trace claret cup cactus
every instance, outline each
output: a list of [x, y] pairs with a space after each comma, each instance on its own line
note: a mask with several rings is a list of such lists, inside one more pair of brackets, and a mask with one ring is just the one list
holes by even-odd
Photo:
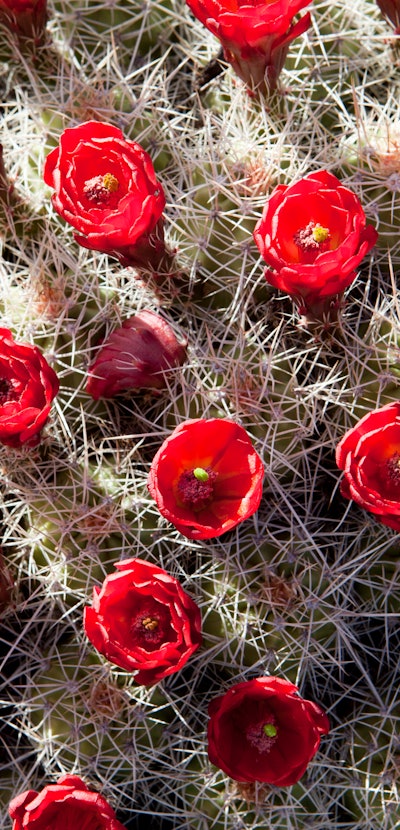
[[400, 92], [396, 6], [368, 0], [267, 0], [114, 0], [57, 0], [31, 4], [0, 0], [2, 121], [0, 179], [0, 510], [0, 830], [95, 830], [138, 830], [150, 822], [153, 830], [399, 830], [399, 694], [400, 336], [398, 274], [400, 267]]

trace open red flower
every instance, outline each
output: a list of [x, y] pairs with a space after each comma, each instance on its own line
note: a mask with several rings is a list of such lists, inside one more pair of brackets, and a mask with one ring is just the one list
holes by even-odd
[[100, 589], [95, 587], [93, 593], [93, 605], [84, 609], [84, 627], [88, 637], [97, 650], [118, 666], [129, 671], [137, 672], [134, 679], [141, 685], [150, 686], [167, 676], [180, 670], [201, 644], [201, 616], [199, 608], [183, 589], [178, 581], [161, 568], [141, 559], [131, 559], [115, 563], [118, 573], [108, 576]]
[[58, 779], [56, 784], [46, 786], [40, 793], [30, 790], [24, 792], [13, 799], [9, 807], [9, 813], [13, 821], [13, 830], [71, 830], [71, 828], [81, 828], [85, 830], [125, 830], [124, 826], [116, 819], [115, 813], [106, 800], [98, 793], [89, 790], [83, 780], [75, 775], [64, 775]]
[[321, 735], [329, 732], [329, 720], [318, 705], [297, 695], [297, 687], [284, 679], [268, 676], [239, 683], [230, 688], [225, 694], [212, 700], [209, 706], [208, 751], [210, 761], [238, 782], [263, 782], [277, 786], [289, 786], [297, 782], [303, 775], [309, 763], [319, 748]]
[[28, 39], [33, 41], [38, 45], [43, 37], [47, 19], [47, 0], [0, 0], [0, 24], [2, 24], [23, 39]]
[[400, 0], [376, 0], [378, 6], [383, 15], [392, 23], [395, 28], [395, 34], [400, 34]]
[[263, 258], [269, 267], [265, 272], [266, 281], [293, 297], [303, 311], [312, 310], [316, 315], [327, 299], [339, 295], [356, 278], [356, 269], [377, 240], [377, 232], [372, 226], [366, 225], [366, 218], [358, 197], [351, 191], [343, 186], [335, 176], [325, 170], [308, 175], [291, 186], [279, 185], [271, 194], [254, 231], [254, 239]]
[[338, 444], [336, 451], [336, 461], [339, 469], [344, 470], [344, 477], [341, 483], [341, 492], [344, 497], [352, 499], [362, 507], [373, 513], [380, 522], [400, 532], [400, 402], [393, 402], [364, 416], [353, 428], [348, 431]]
[[184, 536], [194, 539], [205, 539], [219, 536], [251, 516], [258, 508], [262, 495], [263, 465], [245, 430], [234, 422], [223, 419], [196, 419], [186, 421], [175, 429], [162, 445], [152, 461], [148, 482], [148, 487], [162, 515], [170, 521]]
[[293, 17], [311, 1], [309, 0], [185, 0], [193, 13], [220, 41], [223, 47], [225, 58], [250, 89], [268, 93], [276, 87], [276, 82], [284, 64], [291, 41], [309, 28], [311, 21], [309, 12], [294, 24]]
[[96, 400], [101, 397], [109, 398], [127, 390], [148, 388], [153, 389], [161, 389], [167, 386], [168, 370], [182, 365], [186, 357], [186, 349], [184, 344], [179, 342], [170, 325], [156, 313], [144, 310], [124, 321], [121, 327], [112, 332], [102, 345], [96, 358], [89, 369], [87, 392]]
[[52, 401], [59, 391], [59, 382], [56, 374], [37, 347], [26, 343], [16, 343], [10, 330], [1, 327], [0, 332], [0, 443], [13, 447], [24, 445], [32, 447], [40, 442], [40, 433], [49, 416]]
[[110, 124], [94, 121], [90, 121], [66, 130], [61, 134], [59, 146], [46, 157], [43, 176], [46, 183], [55, 189], [52, 200], [55, 210], [79, 232], [73, 236], [82, 247], [107, 253], [118, 258], [121, 264], [158, 271], [168, 264], [172, 254], [165, 247], [162, 215], [165, 204], [165, 196], [161, 185], [157, 179], [150, 157], [139, 144], [125, 139], [120, 129]]

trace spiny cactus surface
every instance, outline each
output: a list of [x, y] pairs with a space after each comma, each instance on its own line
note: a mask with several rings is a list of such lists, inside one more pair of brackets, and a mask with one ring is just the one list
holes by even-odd
[[[11, 828], [7, 804], [19, 793], [54, 783], [61, 774], [74, 773], [106, 798], [129, 829], [144, 826], [149, 817], [162, 830], [399, 830], [399, 647], [399, 542], [396, 532], [341, 495], [334, 448], [365, 414], [400, 399], [400, 330], [397, 273], [400, 267], [400, 201], [399, 40], [373, 0], [317, 0], [310, 5], [311, 27], [293, 42], [272, 96], [251, 94], [221, 54], [219, 41], [193, 16], [184, 0], [49, 1], [46, 37], [31, 49], [5, 27], [0, 40], [4, 176], [0, 166], [1, 326], [11, 330], [16, 341], [37, 345], [61, 382], [38, 446], [1, 447], [0, 661], [1, 665], [0, 778], [1, 829]], [[148, 153], [165, 194], [164, 235], [177, 271], [161, 281], [108, 255], [77, 245], [71, 227], [55, 212], [43, 175], [44, 158], [58, 146], [62, 132], [88, 121], [110, 123]], [[271, 192], [323, 168], [356, 194], [379, 237], [341, 301], [336, 321], [304, 326], [290, 297], [268, 285], [252, 233]], [[230, 419], [245, 429], [266, 470], [259, 511], [221, 537], [200, 541], [186, 538], [161, 515], [146, 485], [152, 459], [166, 438], [185, 420], [203, 418]], [[203, 642], [182, 670], [147, 689], [96, 651], [83, 633], [83, 610], [119, 560], [142, 557], [173, 575], [202, 611]], [[236, 683], [271, 674], [286, 679], [327, 712], [331, 727], [301, 781], [288, 788], [235, 782], [209, 762], [206, 737], [208, 704]], [[159, 313], [187, 348], [187, 361], [167, 372], [164, 390], [131, 390], [115, 398], [94, 400], [86, 389], [87, 373], [103, 341], [129, 317], [143, 310]]]

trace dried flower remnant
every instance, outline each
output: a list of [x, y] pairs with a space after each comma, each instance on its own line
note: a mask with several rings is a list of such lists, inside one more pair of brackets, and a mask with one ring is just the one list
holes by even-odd
[[249, 808], [255, 803], [266, 800], [271, 791], [269, 785], [263, 784], [261, 785], [257, 782], [231, 782], [231, 791], [234, 798], [238, 798], [246, 802]]
[[282, 608], [287, 609], [295, 603], [298, 596], [298, 586], [293, 578], [278, 575], [274, 573], [267, 568], [264, 574], [264, 578], [261, 584], [261, 593], [262, 599], [266, 601], [274, 608]]
[[225, 58], [232, 66], [237, 75], [246, 83], [250, 90], [263, 94], [268, 94], [276, 88], [278, 78], [285, 61], [291, 41], [305, 32], [311, 24], [310, 13], [306, 14], [295, 23], [293, 17], [302, 9], [309, 4], [310, 0], [226, 0], [185, 0], [193, 13], [221, 42]]
[[60, 284], [50, 282], [43, 274], [39, 274], [32, 282], [34, 295], [34, 302], [33, 306], [35, 315], [39, 318], [46, 320], [51, 320], [59, 317], [66, 305], [67, 301], [63, 288]]
[[16, 34], [21, 45], [27, 45], [28, 42], [35, 46], [39, 45], [43, 42], [47, 18], [47, 0], [0, 0], [0, 25]]
[[95, 399], [112, 397], [128, 390], [149, 389], [158, 390], [167, 387], [168, 375], [172, 369], [182, 365], [186, 358], [185, 344], [179, 342], [170, 325], [155, 312], [144, 310], [124, 321], [121, 327], [112, 332], [102, 344], [96, 357], [89, 369], [89, 376], [87, 384], [87, 392]]
[[120, 129], [105, 122], [90, 121], [65, 130], [61, 136], [59, 146], [46, 157], [43, 175], [45, 183], [56, 190], [52, 197], [53, 208], [79, 232], [73, 236], [82, 247], [106, 253], [117, 258], [122, 265], [151, 271], [155, 279], [159, 281], [173, 270], [173, 254], [167, 248], [164, 241], [163, 214], [165, 199], [163, 189], [156, 176], [151, 159], [138, 143], [125, 139]]
[[11, 331], [0, 327], [0, 443], [17, 448], [24, 446], [35, 447], [40, 442], [40, 434], [49, 416], [51, 404], [59, 389], [59, 382], [56, 374], [37, 347], [29, 344], [15, 342]]
[[339, 468], [345, 472], [341, 484], [341, 493], [345, 498], [352, 499], [360, 506], [374, 514], [377, 520], [395, 530], [400, 531], [400, 403], [394, 402], [367, 414], [341, 439], [336, 449], [336, 461]]
[[321, 319], [328, 314], [334, 297], [337, 305], [345, 288], [355, 279], [357, 267], [379, 238], [376, 231], [371, 225], [366, 225], [365, 213], [357, 196], [351, 191], [343, 186], [337, 178], [327, 171], [320, 171], [309, 175], [290, 186], [280, 185], [272, 192], [254, 231], [255, 242], [268, 267], [265, 272], [266, 280], [272, 285], [291, 295], [299, 307], [300, 313], [311, 319]]
[[253, 447], [245, 430], [234, 422], [218, 419], [191, 419], [178, 426], [162, 445], [152, 461], [148, 482], [148, 488], [160, 511], [185, 537], [195, 539], [205, 539], [219, 536], [249, 517], [258, 509], [261, 499], [264, 470], [261, 459]]
[[395, 28], [395, 34], [400, 34], [400, 0], [375, 0], [380, 10], [390, 23], [392, 23]]
[[388, 123], [380, 130], [376, 128], [370, 138], [367, 146], [361, 146], [361, 157], [369, 162], [374, 170], [383, 176], [391, 177], [392, 176], [397, 177], [397, 181], [400, 181], [400, 122]]
[[161, 568], [143, 560], [129, 559], [114, 564], [118, 572], [107, 577], [101, 588], [94, 588], [92, 607], [85, 607], [84, 618], [85, 632], [95, 648], [114, 664], [128, 671], [136, 672], [135, 677], [136, 682], [145, 686], [153, 685], [163, 678], [180, 670], [201, 644], [201, 616], [199, 608], [183, 589], [178, 581]]
[[235, 781], [249, 783], [257, 781], [279, 786], [289, 786], [297, 782], [304, 774], [309, 763], [319, 748], [321, 735], [329, 733], [329, 722], [327, 716], [318, 705], [299, 696], [297, 687], [284, 679], [268, 676], [239, 683], [230, 688], [225, 694], [212, 700], [209, 706], [210, 719], [208, 729], [208, 752], [211, 763], [220, 768]]
[[127, 702], [121, 689], [114, 685], [111, 680], [106, 681], [100, 679], [92, 685], [87, 703], [91, 719], [96, 720], [111, 719], [117, 716], [121, 711]]
[[62, 775], [56, 783], [45, 787], [39, 792], [28, 790], [15, 797], [11, 802], [9, 808], [9, 813], [13, 822], [12, 830], [48, 830], [49, 826], [56, 830], [69, 830], [73, 827], [85, 828], [85, 830], [125, 830], [124, 826], [116, 818], [115, 813], [108, 803], [99, 793], [90, 791], [82, 779], [75, 775]]

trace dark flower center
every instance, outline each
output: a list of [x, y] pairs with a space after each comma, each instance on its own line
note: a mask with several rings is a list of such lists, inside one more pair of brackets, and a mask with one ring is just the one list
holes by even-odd
[[200, 511], [212, 502], [214, 491], [214, 482], [218, 475], [209, 468], [198, 467], [191, 470], [187, 470], [182, 473], [178, 481], [177, 488], [179, 497], [184, 505], [191, 508], [196, 511]]
[[262, 721], [255, 724], [250, 724], [246, 730], [246, 737], [252, 747], [260, 753], [265, 754], [269, 753], [277, 739], [278, 731], [277, 727], [275, 723], [275, 719], [273, 715], [268, 715], [267, 721]]
[[14, 400], [16, 396], [15, 390], [11, 381], [5, 378], [0, 378], [0, 405], [2, 405], [9, 401]]
[[398, 487], [400, 486], [400, 452], [395, 452], [386, 462], [385, 467], [385, 471], [388, 482], [393, 486]]
[[319, 223], [311, 222], [304, 228], [299, 230], [295, 233], [293, 238], [296, 245], [304, 252], [312, 252], [316, 253], [321, 250], [322, 246], [325, 251], [327, 246], [323, 244], [329, 242], [330, 236], [329, 228], [322, 227]]
[[119, 181], [112, 173], [107, 173], [103, 176], [100, 175], [86, 181], [84, 185], [83, 191], [87, 199], [92, 202], [109, 207], [117, 204], [118, 200], [117, 192], [119, 188]]
[[167, 609], [159, 603], [150, 599], [141, 605], [140, 609], [136, 614], [132, 616], [130, 629], [136, 644], [148, 650], [151, 650], [158, 647], [161, 642], [169, 640], [170, 630], [170, 616]]

